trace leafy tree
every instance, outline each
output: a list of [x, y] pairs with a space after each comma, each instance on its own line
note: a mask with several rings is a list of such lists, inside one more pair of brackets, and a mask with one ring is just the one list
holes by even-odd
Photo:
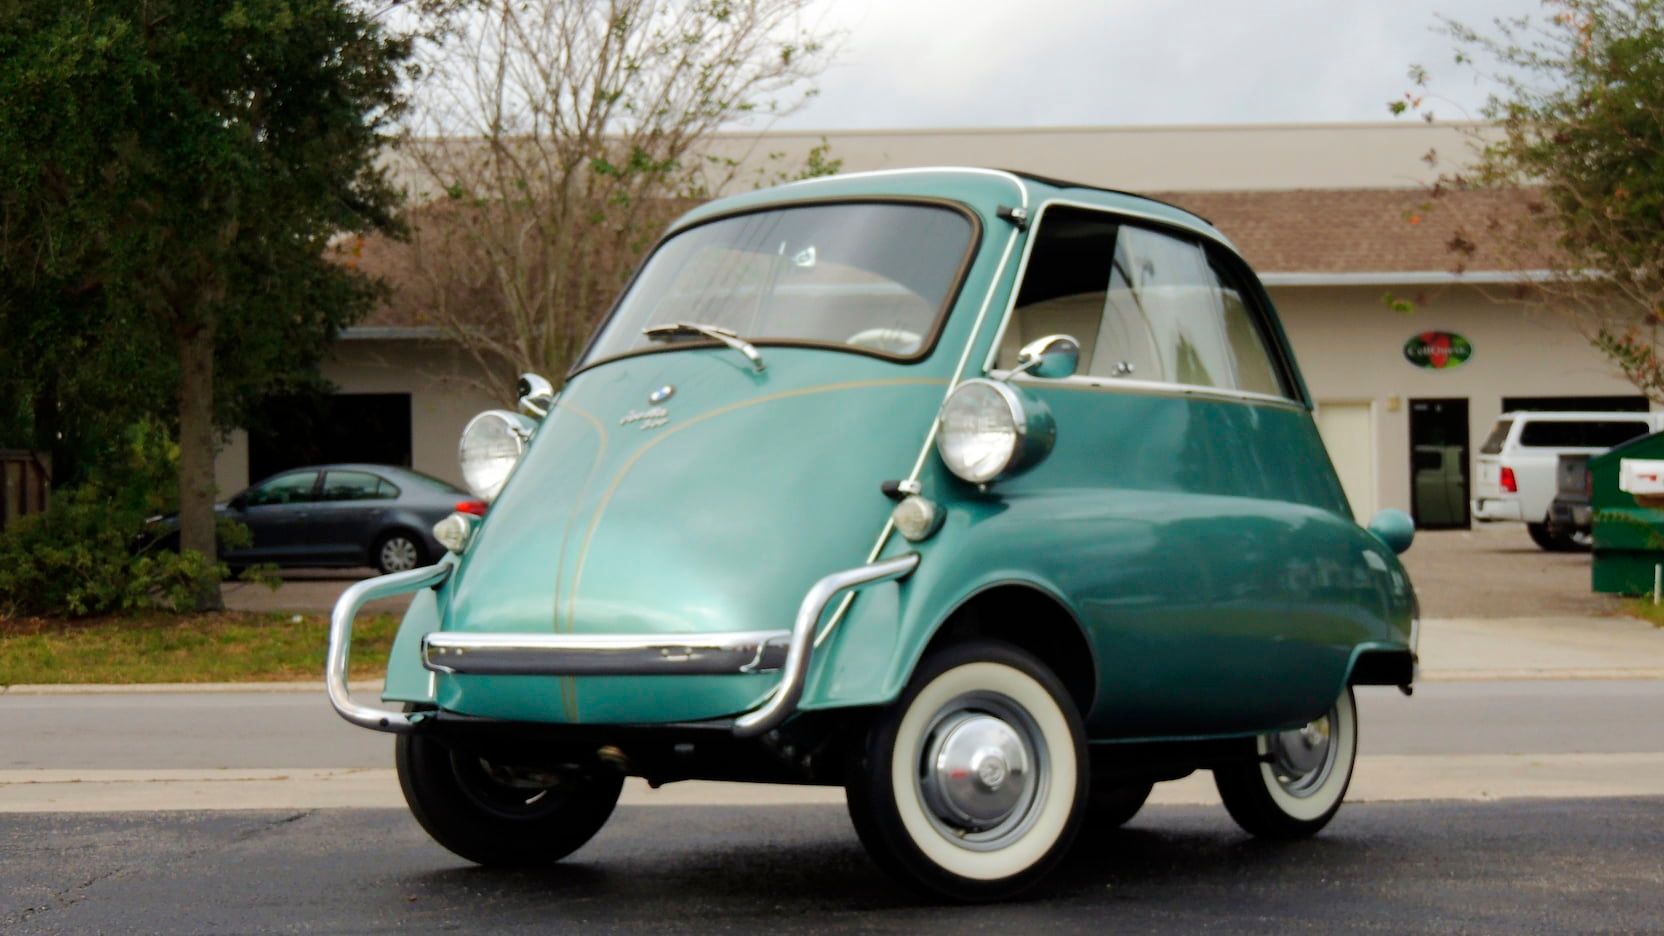
[[[366, 259], [400, 285], [393, 302], [415, 320], [442, 327], [490, 376], [486, 392], [509, 396], [515, 373], [534, 369], [558, 380], [645, 252], [677, 213], [740, 179], [742, 162], [774, 172], [780, 158], [746, 160], [712, 150], [712, 134], [740, 119], [764, 119], [790, 111], [814, 92], [806, 85], [827, 63], [826, 39], [803, 27], [816, 0], [480, 0], [452, 19], [446, 42], [429, 57], [398, 157], [416, 198], [426, 204], [411, 212], [412, 248], [399, 251], [377, 241]], [[799, 175], [829, 174], [839, 166], [817, 147]]]
[[[386, 27], [378, 12], [348, 0], [10, 0], [0, 5], [0, 248], [0, 312], [7, 363], [17, 365], [12, 420], [27, 410], [37, 437], [57, 432], [65, 420], [86, 419], [98, 436], [167, 400], [179, 446], [177, 486], [182, 548], [211, 556], [215, 547], [213, 460], [219, 438], [260, 396], [316, 380], [316, 366], [334, 333], [374, 303], [375, 283], [325, 256], [331, 240], [345, 233], [393, 229], [397, 197], [376, 162], [402, 101], [399, 91], [413, 40]], [[202, 576], [197, 605], [218, 606], [214, 577]]]
[[[1443, 18], [1443, 28], [1456, 42], [1455, 64], [1491, 80], [1497, 88], [1480, 112], [1488, 125], [1472, 130], [1473, 156], [1462, 169], [1444, 174], [1432, 191], [1436, 201], [1469, 190], [1514, 190], [1521, 196], [1503, 208], [1493, 199], [1482, 212], [1456, 212], [1460, 225], [1448, 242], [1459, 266], [1480, 249], [1515, 269], [1541, 271], [1522, 297], [1570, 314], [1581, 330], [1649, 398], [1664, 403], [1664, 359], [1659, 326], [1664, 322], [1664, 0], [1546, 0], [1542, 15], [1497, 20], [1486, 30]], [[1395, 114], [1413, 111], [1432, 121], [1428, 71], [1417, 66], [1410, 71], [1416, 89], [1388, 106]]]

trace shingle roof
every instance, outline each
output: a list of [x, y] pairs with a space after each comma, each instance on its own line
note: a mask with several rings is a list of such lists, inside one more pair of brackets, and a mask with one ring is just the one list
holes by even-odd
[[[1447, 191], [1435, 199], [1425, 188], [1398, 189], [1321, 189], [1278, 191], [1163, 192], [1154, 195], [1208, 219], [1232, 240], [1258, 273], [1344, 273], [1430, 271], [1507, 271], [1536, 268], [1541, 265], [1505, 257], [1487, 247], [1482, 232], [1496, 219], [1507, 225], [1526, 218], [1532, 197], [1528, 192]], [[1472, 254], [1450, 249], [1459, 238], [1472, 243]]]

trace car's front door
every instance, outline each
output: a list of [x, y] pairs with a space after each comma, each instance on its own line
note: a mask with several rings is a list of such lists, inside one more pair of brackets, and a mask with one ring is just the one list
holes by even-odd
[[332, 469], [325, 472], [311, 523], [311, 535], [316, 549], [333, 561], [351, 561], [365, 555], [380, 524], [381, 515], [399, 494], [399, 489], [386, 479], [365, 471]]
[[316, 496], [319, 471], [302, 470], [278, 475], [245, 492], [234, 506], [232, 517], [248, 527], [252, 537], [251, 545], [245, 549], [228, 552], [228, 558], [249, 561], [289, 563], [309, 557], [309, 525]]

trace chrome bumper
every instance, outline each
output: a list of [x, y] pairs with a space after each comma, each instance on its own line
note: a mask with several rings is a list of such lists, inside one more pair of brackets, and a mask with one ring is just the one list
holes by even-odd
[[453, 565], [435, 565], [363, 580], [349, 587], [338, 600], [332, 611], [325, 671], [326, 687], [331, 704], [344, 719], [361, 727], [397, 733], [409, 732], [414, 727], [411, 719], [404, 713], [361, 705], [352, 700], [348, 685], [350, 640], [353, 622], [357, 614], [368, 601], [438, 586], [449, 577]]
[[[637, 635], [482, 633], [435, 631], [422, 638], [421, 653], [425, 668], [447, 674], [572, 676], [737, 674], [782, 671], [777, 689], [762, 705], [736, 719], [732, 731], [741, 738], [759, 735], [774, 729], [795, 711], [805, 685], [816, 632], [828, 605], [842, 593], [863, 586], [904, 578], [918, 566], [919, 554], [909, 553], [823, 577], [806, 592], [790, 630]], [[327, 678], [331, 702], [345, 719], [360, 726], [392, 732], [410, 731], [413, 723], [403, 714], [353, 704], [346, 691], [347, 651], [353, 618], [366, 601], [442, 583], [451, 567], [437, 566], [367, 580], [349, 588], [338, 602], [332, 617]]]

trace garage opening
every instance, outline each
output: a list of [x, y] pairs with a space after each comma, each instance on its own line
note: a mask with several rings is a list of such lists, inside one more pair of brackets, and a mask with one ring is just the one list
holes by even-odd
[[407, 393], [314, 395], [279, 398], [268, 402], [249, 426], [249, 484], [290, 468], [344, 462], [383, 464], [407, 467], [412, 466], [412, 422], [411, 395]]

